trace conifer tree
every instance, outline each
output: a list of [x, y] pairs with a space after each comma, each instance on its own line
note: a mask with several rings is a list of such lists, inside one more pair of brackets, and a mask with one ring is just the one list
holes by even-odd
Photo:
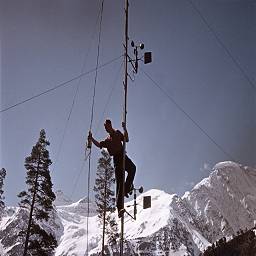
[[4, 181], [6, 175], [6, 171], [3, 167], [0, 171], [0, 219], [1, 221], [2, 214], [5, 207], [4, 198], [3, 193], [4, 193], [3, 189]]
[[55, 199], [55, 195], [52, 189], [53, 183], [52, 185], [49, 168], [52, 163], [49, 157], [49, 153], [47, 148], [50, 144], [46, 139], [46, 132], [42, 129], [37, 143], [32, 149], [31, 155], [25, 158], [25, 167], [27, 171], [26, 182], [28, 187], [27, 191], [23, 191], [17, 196], [21, 198], [20, 206], [29, 210], [29, 217], [28, 226], [26, 232], [22, 232], [19, 234], [25, 238], [25, 242], [23, 256], [32, 255], [49, 256], [54, 254], [54, 250], [57, 246], [57, 242], [55, 238], [52, 234], [48, 234], [41, 226], [42, 221], [48, 221], [51, 213], [53, 210], [53, 202]]
[[108, 242], [110, 245], [114, 245], [116, 240], [118, 237], [117, 224], [114, 218], [111, 214], [115, 211], [115, 203], [114, 192], [112, 188], [115, 180], [114, 177], [114, 169], [111, 164], [111, 158], [107, 151], [103, 150], [101, 152], [102, 156], [99, 158], [98, 163], [96, 175], [96, 179], [94, 188], [95, 194], [95, 198], [99, 220], [102, 225], [102, 255], [104, 255], [105, 237], [105, 233], [108, 237]]

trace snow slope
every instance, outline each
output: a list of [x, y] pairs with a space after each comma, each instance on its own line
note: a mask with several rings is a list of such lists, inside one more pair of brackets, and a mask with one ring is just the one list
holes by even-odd
[[[64, 227], [64, 231], [62, 236], [60, 240], [58, 248], [56, 250], [55, 256], [68, 255], [84, 255], [87, 247], [87, 218], [82, 213], [82, 215], [61, 209], [57, 209], [61, 220]], [[99, 235], [100, 230], [98, 227], [97, 216], [93, 216], [88, 218], [88, 230], [89, 250], [96, 248], [100, 239]]]

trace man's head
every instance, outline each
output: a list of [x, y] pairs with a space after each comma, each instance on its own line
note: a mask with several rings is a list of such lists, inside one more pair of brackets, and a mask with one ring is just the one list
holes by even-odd
[[106, 119], [104, 123], [105, 130], [109, 133], [113, 130], [111, 120], [107, 119]]

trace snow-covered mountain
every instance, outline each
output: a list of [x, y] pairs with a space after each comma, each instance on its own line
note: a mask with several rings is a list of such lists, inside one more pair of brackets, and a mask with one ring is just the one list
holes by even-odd
[[[0, 256], [21, 256], [23, 248], [23, 243], [18, 235], [20, 231], [26, 230], [28, 221], [28, 211], [24, 209], [17, 207], [7, 207], [5, 213], [0, 222]], [[41, 222], [40, 225], [47, 233], [52, 233], [56, 238], [59, 241], [63, 233], [63, 226], [58, 215], [58, 212], [55, 210], [50, 217], [49, 221], [45, 223], [46, 222]]]
[[[216, 165], [210, 175], [195, 186], [191, 191], [186, 193], [181, 197], [175, 194], [171, 195], [160, 190], [152, 189], [137, 197], [138, 212], [136, 221], [125, 215], [125, 255], [161, 255], [182, 256], [197, 255], [213, 242], [224, 236], [231, 237], [240, 229], [251, 228], [256, 224], [256, 169], [242, 166], [232, 162], [224, 162]], [[55, 233], [59, 243], [55, 256], [84, 256], [87, 248], [87, 224], [88, 228], [89, 255], [98, 255], [101, 245], [101, 229], [98, 223], [94, 204], [90, 203], [90, 214], [87, 218], [87, 199], [83, 198], [77, 202], [68, 202], [60, 191], [59, 194], [62, 199], [57, 199], [56, 213], [52, 217], [51, 224], [45, 227]], [[11, 249], [19, 244], [16, 236], [17, 230], [25, 226], [26, 217], [23, 222], [22, 209], [12, 207], [8, 207], [4, 217], [0, 223], [0, 255], [4, 256], [9, 255], [15, 256], [20, 254], [9, 254]], [[151, 208], [143, 209], [143, 197], [151, 195]], [[119, 255], [118, 248], [108, 248], [108, 255]], [[125, 205], [128, 212], [133, 216], [133, 207], [127, 207], [133, 203], [129, 202]], [[119, 219], [115, 216], [119, 224]]]
[[68, 205], [73, 203], [73, 201], [62, 192], [64, 191], [59, 190], [58, 189], [55, 193], [56, 198], [54, 203], [55, 203], [56, 206], [61, 206]]

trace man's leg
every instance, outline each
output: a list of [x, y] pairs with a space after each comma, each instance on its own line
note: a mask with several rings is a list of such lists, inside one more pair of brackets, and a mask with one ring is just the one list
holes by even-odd
[[128, 156], [126, 156], [125, 161], [125, 168], [128, 174], [125, 182], [125, 194], [128, 194], [130, 191], [132, 187], [136, 171], [136, 167], [135, 165]]
[[123, 209], [124, 206], [122, 204], [122, 186], [123, 174], [122, 167], [121, 169], [119, 165], [118, 164], [115, 168], [116, 187], [116, 207], [117, 205], [118, 212], [122, 209]]

